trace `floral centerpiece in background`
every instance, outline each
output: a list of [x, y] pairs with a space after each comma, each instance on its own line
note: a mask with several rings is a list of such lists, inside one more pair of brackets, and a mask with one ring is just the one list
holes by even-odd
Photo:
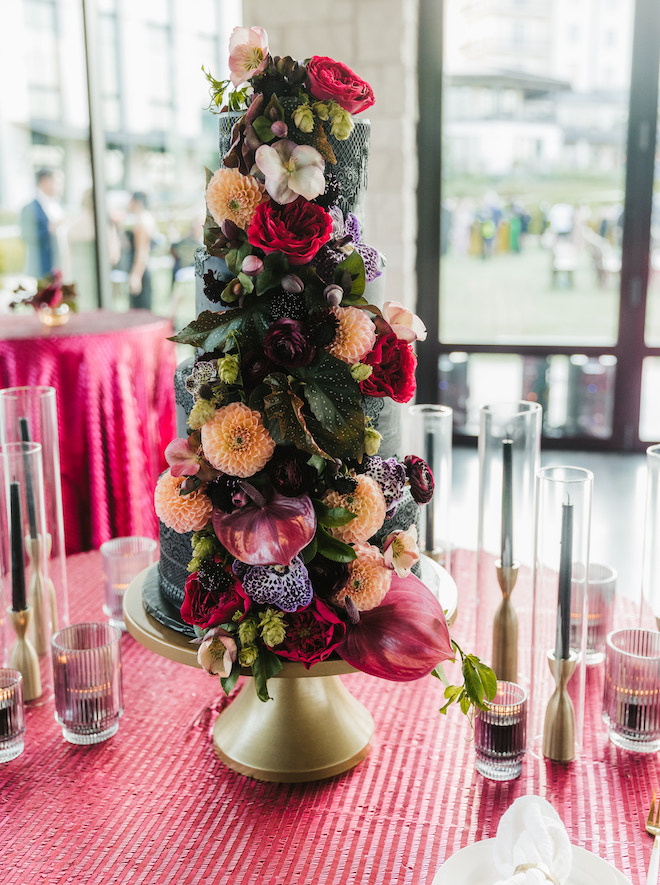
[[192, 534], [192, 556], [180, 617], [199, 633], [199, 662], [231, 691], [242, 668], [251, 668], [260, 699], [268, 700], [267, 681], [289, 660], [312, 664], [337, 656], [362, 671], [388, 679], [408, 681], [434, 672], [441, 662], [461, 655], [465, 684], [446, 688], [447, 705], [457, 699], [465, 711], [494, 693], [494, 674], [474, 656], [464, 654], [451, 639], [440, 602], [410, 570], [419, 558], [415, 526], [375, 539], [409, 487], [415, 502], [425, 505], [433, 494], [433, 475], [421, 458], [381, 458], [378, 453], [381, 436], [365, 415], [363, 397], [387, 397], [404, 404], [414, 396], [416, 359], [411, 344], [427, 335], [420, 320], [396, 301], [374, 308], [364, 297], [365, 285], [381, 273], [378, 252], [360, 241], [359, 223], [351, 213], [345, 219], [338, 205], [340, 184], [331, 170], [336, 160], [329, 136], [345, 141], [353, 129], [353, 116], [374, 104], [372, 88], [341, 63], [317, 55], [303, 63], [269, 54], [267, 35], [261, 28], [235, 28], [230, 41], [230, 81], [219, 82], [209, 75], [215, 107], [243, 111], [232, 130], [230, 148], [220, 169], [207, 177], [205, 244], [210, 255], [223, 258], [229, 271], [225, 280], [206, 272], [203, 292], [222, 309], [205, 312], [172, 339], [199, 349], [187, 386], [194, 400], [187, 438], [172, 441], [165, 452], [170, 467], [156, 485], [156, 513], [169, 528]]
[[77, 312], [77, 294], [74, 284], [62, 284], [62, 272], [57, 270], [37, 281], [36, 291], [31, 294], [20, 284], [13, 294], [18, 295], [25, 294], [10, 303], [9, 307], [13, 310], [22, 306], [32, 307], [45, 325], [57, 325], [62, 324], [68, 320], [70, 312]]

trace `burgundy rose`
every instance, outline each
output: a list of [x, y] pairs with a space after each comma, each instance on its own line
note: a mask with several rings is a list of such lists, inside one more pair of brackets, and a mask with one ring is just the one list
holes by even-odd
[[351, 114], [357, 114], [373, 105], [375, 101], [373, 91], [369, 84], [358, 76], [344, 64], [327, 57], [314, 56], [307, 64], [307, 76], [310, 92], [314, 98], [321, 100], [333, 100]]
[[404, 458], [405, 465], [413, 499], [419, 504], [426, 504], [431, 500], [434, 490], [434, 478], [431, 470], [427, 464], [421, 457], [410, 455]]
[[286, 496], [295, 497], [305, 494], [310, 494], [313, 490], [317, 476], [316, 469], [308, 464], [309, 454], [301, 451], [293, 446], [277, 446], [272, 457], [266, 466], [266, 470], [276, 490]]
[[204, 579], [199, 572], [192, 573], [186, 581], [184, 598], [181, 608], [181, 618], [185, 622], [204, 629], [230, 622], [237, 611], [244, 613], [249, 606], [249, 601], [243, 591], [241, 583], [231, 571], [221, 568], [215, 580]]
[[282, 318], [271, 324], [265, 335], [263, 343], [266, 356], [274, 363], [283, 366], [299, 367], [310, 365], [316, 354], [316, 349], [309, 342], [301, 322], [287, 318]]
[[378, 336], [372, 351], [364, 358], [363, 362], [373, 367], [372, 375], [360, 384], [363, 394], [380, 397], [388, 396], [400, 403], [406, 403], [413, 397], [416, 388], [415, 371], [417, 361], [413, 351], [409, 344], [395, 335], [394, 331]]
[[285, 618], [286, 636], [283, 642], [275, 648], [277, 655], [288, 660], [303, 662], [306, 667], [328, 658], [343, 639], [346, 632], [346, 625], [329, 606], [319, 599], [314, 598], [308, 607], [292, 613], [287, 613]]
[[321, 247], [330, 239], [332, 232], [332, 218], [323, 208], [300, 197], [294, 201], [283, 206], [270, 201], [259, 205], [248, 229], [248, 240], [252, 246], [260, 248], [266, 253], [281, 252], [287, 257], [290, 265], [297, 266], [309, 263]]

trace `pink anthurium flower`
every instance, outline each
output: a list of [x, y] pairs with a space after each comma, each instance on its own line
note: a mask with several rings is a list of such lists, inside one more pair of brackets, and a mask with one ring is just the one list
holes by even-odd
[[266, 189], [273, 200], [282, 205], [290, 203], [301, 196], [311, 201], [325, 191], [325, 180], [324, 176], [325, 162], [320, 153], [310, 145], [298, 145], [288, 139], [283, 139], [272, 145], [263, 145], [256, 150], [255, 158], [256, 164], [264, 175]]
[[232, 32], [229, 43], [229, 65], [231, 81], [235, 88], [263, 71], [268, 63], [268, 39], [266, 31], [260, 27], [236, 27]]
[[170, 468], [171, 475], [175, 477], [186, 476], [197, 476], [201, 482], [207, 482], [217, 477], [219, 472], [211, 467], [206, 461], [198, 456], [201, 449], [201, 437], [199, 432], [195, 432], [186, 439], [178, 438], [171, 441], [165, 449], [165, 458]]
[[424, 324], [418, 316], [414, 314], [397, 301], [387, 301], [383, 306], [382, 314], [384, 319], [390, 326], [398, 338], [410, 342], [417, 340], [424, 341], [427, 335], [427, 331]]
[[242, 481], [241, 485], [251, 499], [249, 503], [238, 510], [228, 514], [215, 507], [212, 518], [213, 527], [219, 541], [232, 556], [249, 565], [286, 565], [312, 541], [316, 531], [316, 516], [311, 499], [306, 495], [290, 497], [273, 492], [267, 499], [249, 483]]
[[398, 531], [390, 533], [386, 538], [383, 545], [383, 555], [385, 563], [389, 568], [393, 568], [398, 576], [403, 578], [409, 575], [412, 567], [419, 559], [419, 549], [417, 543], [417, 527], [413, 525], [406, 531]]

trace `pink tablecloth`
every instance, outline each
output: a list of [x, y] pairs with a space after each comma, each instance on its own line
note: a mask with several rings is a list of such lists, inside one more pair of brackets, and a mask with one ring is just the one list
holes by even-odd
[[67, 325], [46, 331], [35, 315], [0, 316], [0, 387], [47, 385], [57, 390], [66, 546], [69, 553], [96, 548], [108, 538], [125, 535], [157, 536], [157, 524], [153, 508], [153, 491], [159, 472], [164, 469], [163, 450], [175, 433], [173, 378], [175, 366], [174, 345], [166, 339], [172, 332], [171, 323], [144, 310], [118, 314], [104, 310], [74, 315]]
[[[585, 755], [580, 761], [564, 767], [528, 754], [520, 780], [504, 783], [489, 782], [476, 773], [470, 727], [457, 710], [438, 715], [443, 686], [431, 677], [409, 684], [390, 683], [358, 673], [343, 678], [350, 691], [371, 711], [377, 728], [372, 752], [357, 768], [333, 779], [306, 785], [280, 785], [256, 782], [228, 770], [212, 753], [211, 731], [218, 709], [226, 703], [216, 680], [200, 671], [155, 656], [126, 635], [123, 639], [125, 710], [117, 736], [93, 748], [78, 748], [64, 743], [50, 703], [28, 711], [25, 754], [0, 768], [0, 829], [3, 885], [172, 885], [370, 885], [429, 885], [443, 860], [465, 845], [494, 835], [501, 815], [517, 795], [533, 793], [547, 797], [562, 817], [573, 842], [612, 862], [636, 885], [641, 885], [653, 842], [644, 832], [644, 818], [654, 789], [660, 785], [659, 758], [618, 751], [607, 739], [601, 720], [602, 669], [594, 672], [589, 685]], [[100, 618], [103, 595], [99, 554], [89, 552], [69, 559], [71, 611], [74, 619]], [[456, 639], [475, 616], [470, 554], [455, 558], [460, 600]], [[617, 624], [635, 623], [634, 607], [619, 600]]]

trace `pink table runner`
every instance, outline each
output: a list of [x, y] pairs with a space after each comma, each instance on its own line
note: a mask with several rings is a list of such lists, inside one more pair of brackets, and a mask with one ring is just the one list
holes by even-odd
[[[25, 754], [0, 768], [0, 824], [3, 885], [65, 885], [69, 883], [155, 885], [225, 885], [364, 885], [370, 883], [429, 885], [443, 860], [465, 845], [494, 835], [500, 816], [516, 796], [533, 793], [546, 797], [560, 814], [574, 843], [595, 852], [618, 867], [636, 885], [642, 884], [653, 841], [644, 832], [644, 817], [654, 788], [660, 786], [659, 758], [620, 752], [608, 742], [600, 718], [602, 675], [590, 681], [585, 759], [566, 768], [528, 755], [520, 780], [498, 785], [476, 774], [470, 730], [457, 711], [440, 717], [442, 685], [431, 677], [406, 685], [385, 682], [359, 673], [343, 678], [351, 691], [372, 713], [377, 728], [372, 752], [356, 769], [330, 780], [306, 785], [279, 785], [256, 782], [231, 772], [213, 754], [210, 735], [217, 711], [225, 702], [214, 679], [200, 671], [159, 658], [127, 636], [123, 637], [125, 710], [117, 736], [94, 748], [77, 748], [64, 743], [50, 703], [28, 712]], [[102, 618], [101, 564], [98, 553], [85, 553], [69, 559], [72, 616], [77, 620]], [[456, 637], [475, 615], [469, 576], [473, 554], [457, 555], [455, 574], [461, 595]], [[620, 601], [617, 623], [635, 623], [635, 611]]]
[[47, 330], [34, 315], [13, 315], [0, 317], [0, 387], [47, 385], [57, 390], [66, 545], [68, 554], [96, 547], [113, 536], [134, 535], [157, 537], [157, 523], [153, 508], [153, 490], [160, 471], [166, 468], [162, 452], [175, 433], [173, 378], [175, 366], [174, 345], [166, 339], [172, 332], [171, 322], [142, 309], [121, 314], [101, 310], [73, 315], [68, 325]]

